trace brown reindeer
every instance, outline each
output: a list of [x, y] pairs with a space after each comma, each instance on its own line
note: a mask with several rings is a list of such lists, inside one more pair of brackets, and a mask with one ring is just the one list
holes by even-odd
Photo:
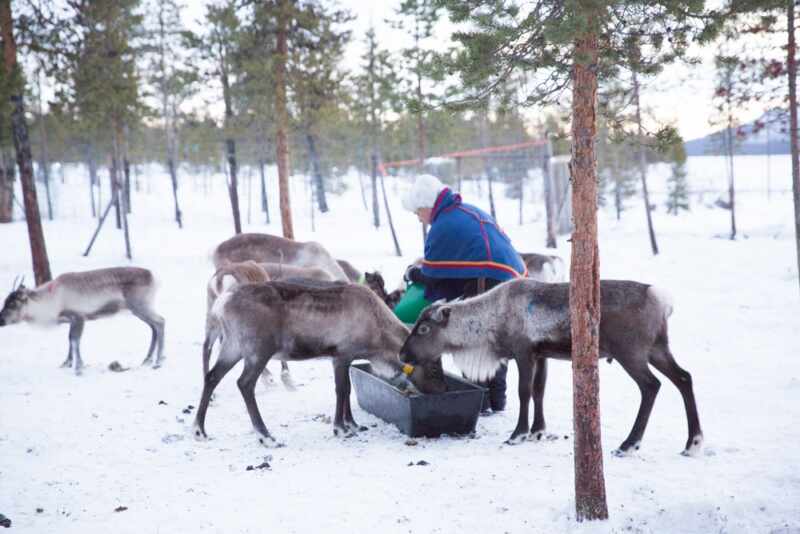
[[[257, 379], [269, 360], [296, 361], [322, 357], [332, 357], [335, 378], [336, 406], [334, 423], [334, 435], [349, 436], [367, 428], [359, 426], [353, 418], [349, 400], [351, 387], [348, 369], [354, 359], [369, 359], [375, 371], [385, 377], [402, 376], [403, 366], [398, 357], [398, 353], [409, 331], [368, 288], [356, 284], [311, 282], [271, 282], [241, 285], [224, 292], [217, 300], [211, 310], [223, 327], [223, 340], [219, 356], [214, 366], [206, 375], [195, 423], [195, 436], [202, 439], [206, 437], [204, 423], [210, 397], [220, 381], [237, 362], [244, 360], [244, 369], [237, 383], [246, 405], [252, 423], [262, 444], [272, 446], [279, 445], [266, 428], [255, 401], [254, 390]], [[412, 383], [423, 392], [440, 392], [446, 390], [441, 363], [436, 362], [404, 370]]]
[[[571, 358], [569, 284], [547, 284], [525, 279], [508, 281], [480, 296], [460, 302], [433, 305], [423, 311], [401, 351], [401, 358], [409, 363], [439, 361], [444, 352], [452, 353], [455, 362], [470, 379], [479, 381], [492, 377], [503, 360], [515, 359], [519, 369], [520, 410], [517, 426], [507, 442], [514, 444], [527, 438], [540, 439], [544, 431], [543, 399], [547, 368], [539, 364], [549, 358], [566, 360]], [[599, 328], [600, 357], [617, 360], [641, 389], [641, 404], [631, 432], [615, 452], [620, 455], [639, 448], [660, 384], [650, 369], [650, 364], [673, 382], [683, 396], [689, 432], [683, 454], [695, 454], [700, 450], [703, 439], [693, 391], [691, 375], [677, 364], [669, 347], [667, 321], [673, 310], [667, 297], [651, 286], [635, 282], [603, 280], [601, 284], [601, 320]], [[534, 403], [534, 423], [529, 435], [528, 408], [532, 396]]]
[[163, 362], [164, 328], [165, 320], [152, 309], [156, 287], [153, 275], [149, 270], [135, 267], [119, 267], [79, 272], [64, 273], [53, 280], [34, 289], [29, 289], [20, 284], [8, 296], [0, 313], [0, 327], [21, 322], [28, 322], [45, 326], [69, 322], [69, 352], [61, 367], [72, 367], [76, 375], [81, 373], [83, 365], [80, 350], [80, 343], [85, 322], [112, 315], [123, 310], [128, 310], [152, 329], [151, 343], [143, 364], [151, 363], [155, 369]]

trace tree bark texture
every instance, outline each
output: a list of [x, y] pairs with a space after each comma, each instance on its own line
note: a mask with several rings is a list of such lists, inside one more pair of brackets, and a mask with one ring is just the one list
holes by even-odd
[[[396, 254], [399, 258], [402, 254], [399, 243], [394, 226], [388, 202], [383, 174], [381, 172], [380, 178], [382, 193], [387, 219], [394, 245]], [[373, 174], [378, 174], [377, 167], [377, 157], [373, 155], [372, 160], [372, 164]]]
[[787, 66], [789, 81], [790, 136], [792, 171], [793, 194], [795, 215], [795, 225], [798, 271], [800, 274], [800, 160], [798, 142], [797, 92], [796, 83], [797, 73], [795, 27], [795, 11], [794, 0], [787, 0], [788, 41], [787, 52]]
[[[236, 144], [229, 130], [225, 142], [226, 156], [229, 172], [229, 177], [228, 190], [234, 224], [235, 234], [242, 233], [238, 193], [238, 172], [236, 154]], [[223, 96], [225, 108], [225, 125], [227, 130], [232, 127], [233, 112], [228, 75], [225, 65], [223, 63], [221, 71], [221, 79], [223, 90]]]
[[640, 98], [640, 88], [636, 71], [634, 69], [633, 74], [634, 95], [639, 146], [639, 170], [641, 179], [650, 244], [653, 255], [658, 255], [659, 251], [657, 243], [652, 219], [651, 208], [647, 183], [647, 166], [644, 143], [644, 134], [641, 117]]
[[[371, 174], [372, 194], [372, 198], [373, 224], [377, 229], [380, 225], [380, 219], [378, 195], [377, 176], [377, 170], [375, 165], [371, 165]], [[377, 156], [373, 154], [371, 158], [373, 161], [377, 160]]]
[[728, 111], [729, 109], [728, 122], [728, 128], [726, 133], [729, 170], [729, 197], [731, 216], [731, 232], [730, 239], [735, 240], [737, 235], [735, 211], [735, 192], [734, 169], [734, 157], [735, 153], [733, 127], [733, 117], [730, 113], [731, 109], [729, 100]]
[[[10, 98], [12, 110], [11, 121], [17, 164], [19, 168], [29, 237], [35, 282], [40, 285], [52, 279], [41, 221], [33, 173], [32, 156], [27, 124], [25, 117], [23, 94], [23, 86], [20, 79], [15, 85]], [[17, 80], [20, 75], [17, 64], [16, 47], [13, 32], [13, 21], [10, 0], [0, 0], [0, 30], [2, 34], [5, 74], [7, 80]]]
[[112, 177], [113, 181], [117, 184], [117, 194], [116, 201], [121, 218], [126, 258], [130, 260], [132, 259], [131, 241], [127, 216], [129, 212], [128, 201], [128, 194], [119, 192], [119, 186], [120, 170], [125, 175], [124, 166], [121, 170], [117, 162], [124, 161], [123, 153], [124, 139], [123, 127], [118, 121], [116, 124], [113, 148], [114, 153], [113, 157], [115, 173]]
[[[597, 240], [597, 184], [595, 155], [598, 42], [597, 35], [589, 31], [577, 40], [575, 50], [575, 63], [573, 69], [572, 136], [573, 219], [575, 228], [572, 238], [572, 254], [570, 274], [570, 311], [572, 344], [574, 443], [576, 515], [578, 521], [608, 518], [604, 480], [598, 396], [599, 392], [598, 359], [599, 349], [600, 299], [599, 256]], [[583, 65], [580, 60], [589, 60]]]
[[0, 223], [8, 223], [13, 221], [14, 182], [14, 172], [8, 172], [3, 160], [0, 164]]
[[279, 185], [279, 199], [282, 223], [283, 237], [290, 239], [294, 239], [289, 186], [289, 152], [287, 136], [288, 124], [286, 85], [286, 66], [288, 58], [288, 4], [287, 0], [278, 0], [278, 14], [277, 47], [275, 58], [275, 101], [276, 123], [276, 151]]
[[324, 180], [322, 175], [320, 161], [314, 137], [310, 132], [306, 132], [306, 140], [309, 152], [309, 156], [311, 161], [313, 176], [313, 183], [316, 190], [316, 198], [320, 212], [325, 214], [329, 209], [327, 203], [324, 185]]
[[556, 225], [556, 210], [557, 210], [553, 179], [550, 168], [552, 155], [552, 144], [549, 137], [549, 133], [546, 134], [546, 142], [543, 150], [542, 167], [545, 209], [546, 215], [546, 248], [557, 248]]
[[173, 196], [174, 203], [175, 217], [176, 222], [179, 228], [182, 228], [182, 212], [179, 205], [178, 188], [177, 174], [175, 161], [171, 155], [167, 158], [167, 165], [170, 176]]
[[270, 224], [270, 220], [269, 205], [267, 193], [267, 187], [265, 169], [266, 163], [264, 159], [260, 159], [259, 162], [260, 179], [261, 191], [261, 202], [262, 210], [265, 214], [266, 220], [266, 224]]

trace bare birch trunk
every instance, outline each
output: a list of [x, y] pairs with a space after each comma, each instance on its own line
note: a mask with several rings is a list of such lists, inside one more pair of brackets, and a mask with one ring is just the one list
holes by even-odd
[[549, 132], [547, 132], [542, 161], [542, 167], [546, 221], [546, 248], [557, 248], [556, 213], [556, 198], [551, 170], [552, 146]]
[[633, 72], [634, 96], [635, 101], [636, 117], [639, 146], [639, 168], [641, 180], [650, 242], [653, 255], [658, 255], [659, 251], [657, 243], [652, 220], [651, 207], [647, 183], [647, 165], [644, 144], [644, 135], [641, 118], [640, 97], [640, 88], [637, 74], [635, 69]]

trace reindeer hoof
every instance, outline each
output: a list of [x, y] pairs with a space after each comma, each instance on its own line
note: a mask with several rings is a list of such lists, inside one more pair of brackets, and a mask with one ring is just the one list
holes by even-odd
[[357, 436], [357, 430], [352, 428], [342, 427], [334, 427], [333, 432], [335, 437], [346, 439], [351, 438]]
[[703, 443], [703, 434], [698, 434], [692, 438], [687, 445], [685, 450], [681, 452], [681, 455], [688, 457], [697, 457], [700, 453], [702, 449]]
[[281, 448], [285, 446], [285, 444], [281, 443], [276, 440], [271, 436], [260, 436], [257, 441], [263, 446], [267, 448]]
[[67, 358], [60, 366], [62, 368], [71, 368], [72, 366], [72, 360], [71, 358]]
[[193, 429], [193, 433], [194, 437], [197, 441], [207, 441], [208, 437], [204, 430], [199, 427], [200, 426], [195, 425]]
[[528, 436], [527, 432], [517, 434], [513, 434], [510, 438], [505, 441], [505, 444], [513, 446], [522, 443], [527, 440]]
[[539, 441], [543, 440], [546, 436], [544, 428], [540, 430], [532, 430], [527, 438], [531, 441]]
[[640, 446], [640, 442], [636, 442], [636, 443], [630, 446], [626, 447], [621, 446], [618, 448], [612, 451], [612, 455], [620, 458], [632, 456], [639, 450]]

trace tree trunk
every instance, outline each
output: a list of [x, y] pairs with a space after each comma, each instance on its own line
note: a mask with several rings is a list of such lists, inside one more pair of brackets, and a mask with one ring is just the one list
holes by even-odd
[[13, 138], [22, 187], [35, 282], [39, 285], [52, 280], [40, 215], [33, 173], [32, 156], [24, 108], [22, 77], [17, 66], [16, 47], [13, 32], [13, 21], [10, 0], [0, 0], [0, 28], [2, 34], [5, 74], [5, 79], [11, 82], [11, 92], [10, 101], [12, 109], [11, 120]]
[[231, 137], [225, 140], [226, 154], [229, 172], [229, 180], [228, 189], [234, 223], [235, 234], [242, 233], [238, 192], [237, 163], [235, 141]]
[[793, 194], [795, 214], [795, 224], [798, 271], [800, 273], [800, 159], [798, 153], [798, 125], [796, 79], [797, 74], [795, 28], [795, 13], [794, 0], [787, 0], [788, 37], [787, 56], [787, 66], [789, 81], [790, 136], [792, 171]]
[[595, 155], [598, 37], [591, 29], [577, 40], [574, 53], [572, 119], [572, 157], [571, 166], [573, 186], [572, 200], [575, 229], [572, 238], [572, 254], [570, 274], [570, 312], [572, 343], [574, 442], [576, 516], [578, 521], [598, 519], [606, 519], [608, 515], [605, 491], [598, 397], [599, 391], [598, 363], [599, 349], [600, 301], [599, 254], [597, 239], [597, 188]]
[[131, 194], [130, 164], [130, 162], [127, 156], [127, 149], [125, 149], [122, 154], [122, 164], [123, 175], [124, 199], [126, 214], [130, 214], [132, 209]]
[[641, 117], [640, 98], [640, 88], [636, 71], [634, 68], [633, 73], [634, 94], [636, 113], [636, 117], [639, 147], [639, 168], [645, 205], [646, 215], [650, 242], [653, 255], [658, 255], [659, 251], [653, 225], [647, 183], [647, 166], [644, 143], [644, 136]]
[[[124, 160], [123, 154], [124, 138], [123, 128], [119, 121], [116, 121], [116, 125], [113, 146], [114, 175], [112, 178], [117, 185], [117, 194], [116, 201], [120, 215], [121, 213], [122, 226], [126, 256], [127, 259], [132, 260], [131, 243], [127, 216], [129, 212], [128, 201], [128, 196], [123, 190], [123, 194], [119, 194], [119, 179], [120, 167], [117, 163]], [[124, 176], [124, 162], [122, 171]]]
[[[489, 158], [485, 157], [483, 159], [484, 169], [487, 179], [488, 189], [490, 208], [490, 212], [493, 219], [497, 220], [493, 195], [493, 174]], [[480, 132], [481, 142], [484, 148], [489, 148], [490, 140], [488, 133], [488, 110], [484, 108], [481, 112]]]
[[114, 205], [116, 220], [116, 229], [122, 229], [122, 216], [120, 207], [121, 205], [120, 197], [119, 162], [117, 155], [116, 148], [112, 146], [111, 167], [109, 177], [111, 197]]
[[[384, 204], [384, 208], [386, 212], [387, 220], [390, 230], [395, 248], [396, 254], [399, 258], [402, 255], [398, 239], [394, 228], [385, 187], [384, 177], [381, 172], [380, 178], [382, 193]], [[377, 167], [377, 156], [373, 155], [372, 162], [373, 175], [378, 174]]]
[[265, 169], [266, 163], [264, 159], [260, 159], [259, 162], [260, 177], [261, 191], [261, 200], [262, 212], [264, 212], [266, 217], [266, 224], [270, 224], [269, 204], [268, 202], [267, 189]]
[[3, 153], [2, 161], [0, 161], [0, 223], [10, 223], [13, 219], [14, 182], [14, 174], [6, 171], [5, 160], [5, 153]]
[[731, 216], [731, 232], [730, 239], [735, 241], [737, 232], [736, 228], [735, 207], [734, 167], [734, 154], [733, 121], [733, 117], [731, 113], [731, 104], [729, 99], [728, 101], [728, 108], [729, 112], [728, 117], [728, 128], [726, 133], [729, 170], [729, 196]]
[[417, 71], [417, 88], [416, 88], [418, 104], [417, 117], [418, 141], [418, 165], [421, 172], [424, 167], [424, 163], [427, 156], [427, 136], [426, 127], [423, 115], [423, 98], [421, 84], [422, 83], [420, 70], [418, 64]]
[[97, 169], [94, 154], [94, 149], [92, 144], [90, 141], [86, 146], [86, 156], [87, 166], [89, 170], [89, 174], [90, 180], [89, 184], [90, 186], [89, 191], [90, 191], [92, 215], [93, 218], [98, 216], [98, 207], [95, 201], [95, 188], [99, 186], [99, 183], [97, 175]]
[[463, 158], [457, 156], [456, 161], [456, 169], [455, 169], [457, 181], [457, 191], [460, 193], [462, 189], [462, 168]]
[[40, 165], [42, 174], [42, 178], [45, 189], [48, 212], [48, 220], [53, 220], [53, 209], [50, 182], [50, 170], [48, 150], [47, 135], [44, 120], [41, 92], [41, 72], [37, 72], [37, 101], [40, 135], [42, 144], [40, 154]]
[[379, 228], [380, 224], [379, 204], [377, 186], [377, 168], [375, 164], [377, 160], [377, 155], [373, 152], [371, 159], [371, 177], [372, 191], [373, 223], [375, 228]]
[[233, 114], [228, 74], [224, 64], [221, 69], [221, 79], [223, 90], [223, 97], [225, 109], [225, 116], [226, 136], [225, 144], [229, 175], [228, 191], [234, 223], [235, 235], [242, 233], [238, 192], [238, 186], [236, 150], [235, 141], [232, 137], [231, 133]]
[[278, 23], [275, 62], [275, 101], [276, 123], [276, 150], [279, 184], [279, 195], [283, 234], [285, 238], [294, 239], [288, 178], [289, 178], [289, 151], [287, 137], [288, 121], [286, 87], [286, 65], [288, 57], [288, 15], [287, 10], [289, 6], [287, 0], [278, 0]]
[[175, 217], [176, 222], [179, 228], [182, 228], [182, 213], [179, 205], [177, 173], [175, 162], [171, 154], [167, 160], [167, 165], [170, 176], [173, 196], [174, 203]]
[[321, 170], [320, 162], [313, 135], [308, 130], [306, 133], [306, 140], [309, 152], [309, 157], [311, 162], [314, 186], [316, 190], [316, 199], [321, 213], [325, 213], [329, 210], [327, 203], [324, 186], [324, 182]]
[[556, 199], [552, 174], [551, 175], [550, 163], [552, 156], [552, 145], [549, 132], [546, 135], [546, 141], [543, 154], [542, 165], [545, 210], [546, 214], [546, 248], [557, 248], [556, 215]]

